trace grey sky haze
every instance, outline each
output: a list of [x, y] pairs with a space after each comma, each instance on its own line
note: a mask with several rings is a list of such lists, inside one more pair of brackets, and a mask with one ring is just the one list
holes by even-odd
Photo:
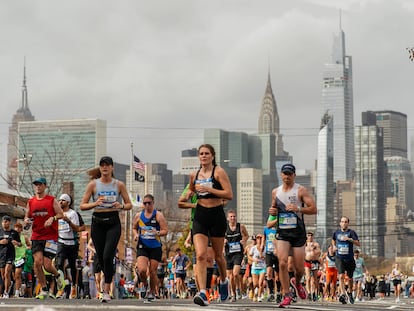
[[342, 9], [342, 27], [346, 36], [346, 52], [353, 57], [354, 101], [355, 126], [360, 124], [360, 113], [367, 110], [395, 110], [408, 115], [409, 139], [414, 133], [413, 77], [414, 63], [410, 62], [406, 48], [414, 46], [414, 0], [347, 0], [237, 1], [215, 0], [135, 1], [83, 0], [59, 1], [54, 0], [24, 1], [0, 1], [0, 100], [1, 104], [0, 129], [1, 172], [5, 173], [8, 126], [20, 104], [24, 57], [26, 57], [29, 106], [36, 120], [83, 118], [98, 118], [108, 120], [108, 152], [117, 162], [128, 163], [130, 159], [130, 142], [134, 143], [135, 154], [145, 162], [165, 163], [176, 172], [179, 167], [180, 151], [202, 144], [202, 128], [218, 128], [255, 133], [269, 68], [286, 148], [294, 156], [294, 163], [300, 168], [312, 168], [317, 155], [317, 134], [322, 114], [321, 99], [321, 80], [324, 64], [330, 61], [334, 33], [339, 30], [339, 9]]

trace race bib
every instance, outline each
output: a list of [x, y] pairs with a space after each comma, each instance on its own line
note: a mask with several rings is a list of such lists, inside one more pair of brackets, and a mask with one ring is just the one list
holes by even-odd
[[114, 204], [117, 200], [117, 192], [115, 191], [101, 191], [96, 195], [103, 198], [103, 202], [96, 208], [113, 208], [113, 202]]
[[292, 213], [279, 213], [279, 229], [293, 229], [297, 227], [297, 218], [296, 214]]
[[319, 262], [312, 262], [311, 264], [311, 268], [312, 272], [314, 270], [319, 270]]
[[341, 255], [348, 255], [349, 253], [349, 246], [345, 245], [342, 245], [338, 247], [338, 254]]
[[241, 252], [241, 244], [238, 242], [232, 242], [230, 243], [229, 244], [229, 253], [232, 253]]
[[25, 260], [25, 258], [22, 258], [17, 260], [14, 262], [14, 265], [17, 267], [19, 267], [24, 264]]
[[208, 194], [208, 192], [199, 192], [200, 185], [201, 186], [207, 187], [209, 188], [213, 188], [213, 181], [211, 177], [210, 178], [201, 180], [196, 180], [195, 183], [195, 188], [199, 196], [204, 196]]
[[57, 252], [58, 245], [56, 241], [52, 240], [47, 240], [45, 244], [45, 248], [44, 251], [52, 254], [56, 254]]
[[152, 239], [156, 239], [156, 232], [154, 231], [152, 226], [143, 226], [145, 227], [141, 227], [141, 232], [140, 237], [143, 239], [148, 240]]
[[176, 271], [183, 271], [184, 269], [185, 268], [181, 265], [177, 265], [176, 267]]
[[70, 232], [71, 230], [69, 223], [62, 219], [59, 219], [58, 228], [59, 232], [63, 232], [62, 233], [66, 232]]
[[274, 245], [273, 241], [268, 241], [267, 240], [266, 245], [267, 252], [273, 252], [274, 250]]

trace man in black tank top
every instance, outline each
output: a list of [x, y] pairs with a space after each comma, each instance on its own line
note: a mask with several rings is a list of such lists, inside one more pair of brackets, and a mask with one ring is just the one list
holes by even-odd
[[[280, 176], [283, 182], [282, 185], [272, 190], [272, 204], [269, 210], [269, 218], [267, 224], [268, 229], [276, 225], [278, 229], [277, 246], [276, 245], [279, 262], [279, 276], [281, 284], [281, 288], [284, 298], [278, 307], [283, 308], [289, 306], [293, 300], [293, 296], [290, 290], [290, 284], [294, 288], [296, 295], [303, 299], [307, 299], [307, 293], [301, 282], [304, 271], [305, 247], [306, 239], [306, 233], [303, 218], [303, 214], [310, 215], [316, 214], [317, 210], [315, 201], [306, 188], [300, 185], [295, 183], [296, 169], [293, 164], [287, 163], [282, 166]], [[288, 262], [290, 252], [294, 255], [291, 257], [295, 270], [295, 277], [289, 279]]]
[[226, 271], [228, 279], [230, 280], [231, 296], [232, 296], [231, 301], [235, 301], [241, 298], [241, 291], [242, 287], [241, 285], [242, 277], [240, 274], [241, 264], [243, 259], [244, 253], [244, 249], [249, 236], [246, 227], [242, 224], [238, 223], [236, 213], [234, 210], [229, 210], [227, 214], [228, 223], [226, 232], [225, 237], [225, 248], [227, 271]]

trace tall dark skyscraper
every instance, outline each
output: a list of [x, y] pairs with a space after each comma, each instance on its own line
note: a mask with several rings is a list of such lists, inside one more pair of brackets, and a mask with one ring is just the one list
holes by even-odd
[[22, 92], [21, 102], [20, 106], [16, 112], [13, 116], [11, 125], [9, 128], [9, 135], [7, 149], [7, 179], [8, 187], [12, 189], [17, 189], [18, 177], [18, 170], [17, 161], [21, 158], [25, 159], [25, 155], [19, 154], [18, 147], [18, 122], [25, 121], [34, 121], [35, 119], [31, 112], [29, 108], [28, 101], [28, 95], [26, 81], [26, 64], [24, 63], [23, 79]]

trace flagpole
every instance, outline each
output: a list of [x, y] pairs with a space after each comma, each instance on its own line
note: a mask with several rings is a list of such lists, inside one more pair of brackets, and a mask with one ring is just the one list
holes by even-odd
[[147, 185], [148, 177], [148, 168], [147, 170], [148, 163], [145, 163], [144, 168], [144, 191], [145, 195], [148, 194], [148, 183]]
[[[133, 143], [132, 141], [130, 145], [131, 149], [130, 169], [130, 184], [129, 194], [132, 198], [133, 187], [133, 183], [135, 174], [135, 171], [133, 167], [134, 156], [133, 147]], [[128, 234], [128, 245], [129, 247], [132, 243], [132, 229], [133, 223], [132, 225], [132, 220], [133, 206], [131, 209], [127, 211], [129, 220], [129, 227], [128, 225], [126, 234]]]

